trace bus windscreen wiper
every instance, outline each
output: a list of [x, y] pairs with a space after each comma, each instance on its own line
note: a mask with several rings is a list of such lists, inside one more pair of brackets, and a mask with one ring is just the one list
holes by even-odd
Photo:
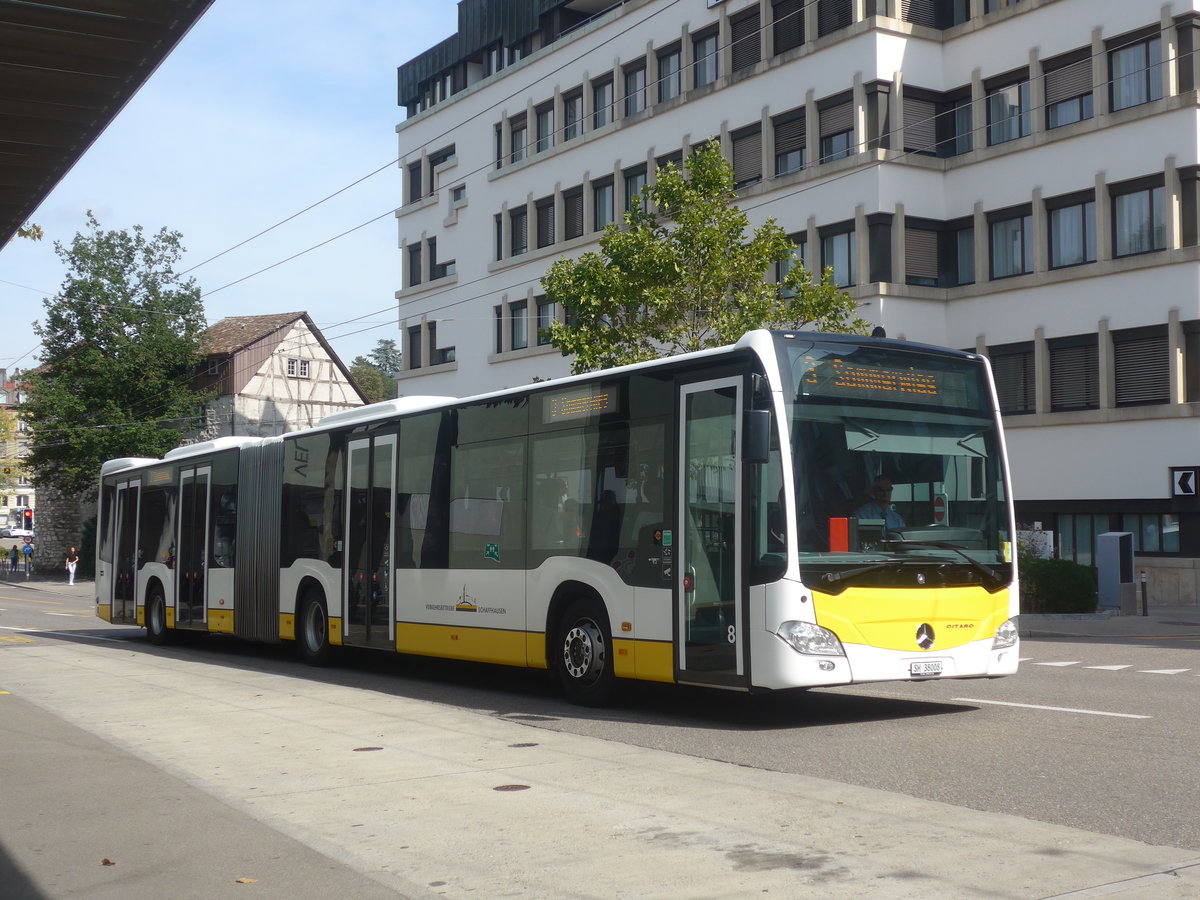
[[903, 566], [906, 562], [892, 559], [846, 570], [840, 572], [828, 571], [821, 578], [822, 582], [828, 585], [837, 585], [856, 578], [861, 575], [891, 567]]
[[1002, 587], [1006, 583], [1003, 577], [999, 572], [971, 557], [961, 548], [951, 543], [942, 541], [906, 540], [886, 541], [888, 546], [913, 547], [926, 547], [950, 550], [957, 554], [973, 568], [980, 573], [984, 580], [984, 586], [990, 590]]

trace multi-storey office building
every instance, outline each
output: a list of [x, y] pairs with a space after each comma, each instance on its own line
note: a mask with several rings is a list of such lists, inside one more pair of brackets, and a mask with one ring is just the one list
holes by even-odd
[[399, 69], [403, 202], [397, 213], [404, 272], [397, 298], [406, 355], [401, 392], [462, 394], [566, 374], [569, 364], [539, 338], [539, 328], [563, 312], [545, 301], [538, 279], [556, 258], [594, 248], [600, 231], [669, 160], [677, 163], [698, 143], [716, 135], [732, 161], [742, 206], [756, 223], [771, 215], [792, 234], [810, 271], [832, 267], [835, 278], [890, 335], [984, 352], [991, 357], [1007, 419], [1020, 521], [1055, 532], [1059, 555], [1093, 564], [1098, 533], [1130, 530], [1154, 599], [1197, 604], [1200, 586], [1200, 157], [1197, 104], [1200, 4], [1183, 0], [776, 0], [631, 0], [627, 2], [462, 0], [458, 33]]

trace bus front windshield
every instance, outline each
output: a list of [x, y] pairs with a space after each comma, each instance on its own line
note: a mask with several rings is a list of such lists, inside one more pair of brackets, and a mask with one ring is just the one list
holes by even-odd
[[1011, 582], [1011, 535], [1001, 446], [983, 363], [970, 357], [890, 346], [805, 340], [798, 336], [779, 339], [795, 475], [796, 505], [791, 524], [797, 538], [801, 575], [814, 589], [837, 593], [850, 586], [871, 585], [897, 587], [979, 585], [994, 591]]

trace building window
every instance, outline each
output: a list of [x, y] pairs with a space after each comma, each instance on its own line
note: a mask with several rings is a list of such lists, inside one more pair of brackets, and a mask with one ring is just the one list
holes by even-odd
[[421, 161], [418, 161], [407, 166], [409, 189], [409, 203], [414, 202], [420, 199], [423, 195], [423, 169]]
[[624, 173], [625, 203], [625, 210], [633, 210], [636, 204], [644, 210], [646, 209], [646, 198], [644, 194], [646, 183], [646, 170], [645, 165], [628, 170]]
[[581, 90], [563, 96], [563, 128], [562, 133], [564, 142], [580, 137], [582, 131], [583, 109], [583, 98]]
[[494, 215], [494, 243], [495, 259], [498, 261], [504, 258], [503, 221], [501, 214]]
[[509, 322], [510, 350], [516, 350], [528, 348], [528, 338], [527, 301], [522, 300], [509, 305]]
[[592, 88], [593, 98], [593, 128], [598, 129], [613, 122], [613, 86], [611, 78], [598, 82], [593, 82]]
[[432, 280], [446, 277], [455, 274], [456, 270], [456, 261], [452, 259], [440, 262], [437, 258], [437, 249], [436, 238], [429, 238], [427, 242], [429, 250], [429, 257], [430, 279]]
[[525, 117], [523, 116], [512, 122], [510, 137], [510, 163], [515, 163], [525, 159], [527, 132]]
[[804, 42], [804, 14], [805, 0], [775, 0], [773, 7], [774, 53], [779, 54], [800, 47]]
[[555, 242], [555, 233], [554, 198], [552, 197], [538, 202], [536, 206], [537, 228], [537, 248], [543, 248], [549, 246]]
[[1095, 556], [1095, 536], [1111, 530], [1110, 515], [1077, 514], [1060, 514], [1056, 516], [1058, 531], [1058, 558], [1072, 560], [1078, 564], [1090, 566], [1094, 564]]
[[496, 305], [494, 308], [494, 352], [498, 354], [504, 352], [504, 326], [505, 318], [503, 305]]
[[946, 243], [943, 258], [948, 265], [947, 280], [950, 286], [958, 286], [976, 283], [975, 260], [975, 231], [972, 219], [962, 219], [948, 224], [943, 236]]
[[431, 365], [445, 364], [455, 362], [456, 356], [454, 347], [439, 347], [437, 337], [437, 321], [431, 321], [426, 324], [431, 361]]
[[568, 240], [582, 236], [584, 232], [584, 214], [583, 193], [581, 188], [563, 193], [564, 217], [564, 237]]
[[1156, 251], [1165, 249], [1166, 243], [1164, 204], [1164, 188], [1159, 185], [1132, 190], [1113, 189], [1113, 211], [1114, 255], [1120, 257]]
[[905, 261], [906, 283], [910, 285], [936, 287], [939, 282], [939, 251], [940, 231], [924, 227], [905, 225]]
[[511, 244], [510, 256], [517, 256], [526, 253], [528, 246], [528, 219], [526, 206], [510, 212]]
[[1115, 400], [1117, 406], [1130, 406], [1164, 404], [1170, 403], [1170, 355], [1168, 337], [1165, 325], [1148, 328], [1113, 332]]
[[928, 97], [922, 97], [906, 88], [903, 103], [904, 141], [904, 150], [923, 154], [936, 155], [938, 151], [938, 105], [936, 100]]
[[418, 369], [423, 366], [422, 343], [422, 333], [421, 325], [411, 326], [406, 329], [407, 341], [406, 351], [404, 356], [408, 369]]
[[[17, 495], [14, 499], [16, 508], [27, 508], [29, 505], [29, 498], [25, 495]], [[26, 483], [25, 479], [21, 478], [19, 481], [19, 486], [20, 486]]]
[[422, 267], [421, 263], [422, 253], [422, 247], [420, 241], [408, 246], [407, 250], [408, 260], [408, 286], [414, 286], [419, 285], [422, 280]]
[[816, 0], [817, 4], [818, 26], [818, 36], [824, 36], [834, 31], [851, 25], [853, 21], [853, 5], [852, 0]]
[[1160, 39], [1156, 36], [1133, 43], [1118, 39], [1117, 46], [1109, 51], [1111, 95], [1111, 109], [1115, 111], [1150, 102], [1162, 98], [1162, 67]]
[[289, 377], [306, 378], [310, 378], [310, 361], [306, 359], [288, 358], [286, 362], [286, 372]]
[[557, 306], [555, 302], [542, 295], [536, 299], [537, 339], [537, 345], [546, 345], [550, 344], [549, 328], [556, 319], [557, 313]]
[[714, 31], [693, 38], [693, 79], [694, 87], [698, 88], [716, 82], [718, 75], [718, 34]]
[[939, 118], [937, 126], [938, 155], [942, 157], [950, 157], [970, 152], [973, 148], [973, 105], [968, 92], [956, 91], [954, 95], [947, 96], [939, 106]]
[[1179, 517], [1174, 514], [1152, 514], [1122, 513], [1120, 530], [1131, 533], [1134, 553], [1179, 553]]
[[[805, 271], [811, 273], [808, 256], [807, 232], [801, 232], [788, 235], [789, 240], [797, 247], [788, 258], [776, 263], [775, 270], [776, 282], [781, 285], [790, 272], [799, 264], [803, 266]], [[795, 291], [787, 288], [781, 288], [781, 296], [789, 298], [795, 296]]]
[[999, 279], [1033, 272], [1032, 217], [1028, 212], [1012, 214], [1001, 213], [998, 218], [990, 218], [991, 270], [991, 279]]
[[990, 348], [989, 356], [1002, 414], [1027, 414], [1036, 412], [1036, 385], [1034, 365], [1034, 347], [1029, 343]]
[[433, 193], [437, 188], [437, 168], [455, 157], [456, 149], [453, 144], [429, 155], [428, 162], [427, 193]]
[[733, 174], [736, 190], [762, 181], [762, 138], [760, 125], [754, 125], [731, 134]]
[[1096, 261], [1095, 202], [1089, 197], [1075, 202], [1059, 201], [1048, 201], [1049, 253], [1051, 268], [1059, 268], [1092, 262]]
[[731, 66], [733, 73], [750, 70], [756, 66], [761, 58], [761, 35], [759, 10], [756, 4], [752, 9], [730, 20], [731, 38]]
[[1054, 412], [1095, 409], [1099, 406], [1098, 346], [1096, 334], [1071, 338], [1058, 339], [1049, 342], [1051, 397], [1051, 408]]
[[536, 125], [536, 149], [539, 154], [550, 149], [554, 146], [554, 118], [552, 105], [545, 105], [535, 111]]
[[612, 180], [611, 178], [593, 183], [593, 231], [602, 231], [606, 226], [614, 221], [614, 193]]
[[646, 71], [644, 62], [624, 71], [624, 116], [629, 117], [642, 112], [646, 106]]
[[996, 11], [1002, 8], [1016, 5], [1022, 0], [985, 0], [984, 12], [988, 13]]
[[1047, 63], [1044, 70], [1045, 88], [1046, 126], [1050, 129], [1067, 125], [1093, 117], [1092, 61], [1087, 50], [1072, 54], [1067, 60]]
[[782, 115], [773, 121], [774, 131], [775, 175], [783, 175], [802, 170], [807, 166], [806, 149], [806, 120], [804, 111]]
[[681, 95], [681, 75], [680, 64], [681, 56], [679, 46], [675, 45], [674, 47], [662, 52], [658, 56], [658, 87], [657, 92], [658, 102], [665, 102]]
[[821, 239], [821, 255], [822, 269], [832, 269], [833, 284], [841, 289], [855, 284], [856, 254], [856, 241], [852, 224], [848, 226], [842, 226], [841, 230], [831, 233], [823, 233]]
[[825, 105], [820, 111], [820, 162], [825, 163], [851, 156], [854, 152], [853, 104], [850, 99]]
[[995, 145], [1014, 140], [1029, 134], [1031, 129], [1030, 102], [1030, 85], [1026, 80], [994, 88], [987, 93], [988, 127], [988, 145]]

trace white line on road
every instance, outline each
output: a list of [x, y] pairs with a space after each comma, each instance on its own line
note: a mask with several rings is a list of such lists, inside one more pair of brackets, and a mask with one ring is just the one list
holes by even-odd
[[964, 702], [1032, 709], [1104, 716], [1137, 719], [1150, 719], [1150, 716], [1142, 715], [1110, 712], [1073, 708], [1067, 708], [1008, 702], [992, 700], [985, 700], [970, 698], [952, 698], [957, 702]]
[[1129, 664], [1124, 664], [1122, 665], [1111, 665], [1087, 666], [1084, 668], [1091, 669], [1112, 671], [1116, 671], [1133, 667]]
[[47, 612], [44, 614], [55, 616], [73, 617], [77, 617], [76, 614], [71, 613], [55, 612]]
[[0, 626], [0, 630], [4, 630], [24, 632], [33, 632], [41, 630], [39, 629], [30, 627], [10, 626]]
[[1048, 662], [1036, 663], [1036, 665], [1054, 667], [1065, 667], [1077, 665], [1082, 661], [1064, 661], [1062, 662]]
[[1189, 671], [1189, 668], [1183, 668], [1179, 669], [1147, 670], [1138, 670], [1138, 674], [1151, 674], [1174, 675]]

